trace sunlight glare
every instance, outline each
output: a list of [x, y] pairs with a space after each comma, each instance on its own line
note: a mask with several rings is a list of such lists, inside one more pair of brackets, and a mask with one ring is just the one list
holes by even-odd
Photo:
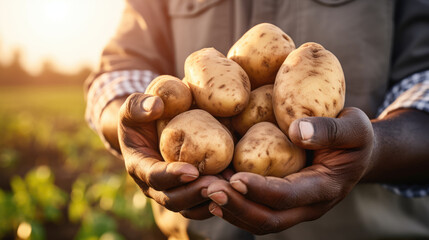
[[44, 14], [48, 19], [52, 21], [56, 21], [64, 19], [66, 19], [70, 16], [70, 12], [67, 10], [71, 8], [70, 7], [65, 1], [51, 1], [45, 6], [44, 11], [45, 9]]
[[18, 227], [17, 232], [17, 236], [21, 239], [27, 239], [31, 236], [32, 228], [30, 224], [26, 222], [21, 222]]
[[19, 47], [23, 54], [24, 67], [35, 75], [43, 68], [43, 59], [50, 59], [60, 70], [72, 73], [77, 70], [83, 65], [89, 64], [93, 67], [97, 64], [101, 51], [116, 30], [121, 15], [125, 5], [123, 0], [90, 0], [24, 0], [0, 1], [0, 62], [9, 63], [15, 48]]
[[133, 206], [137, 209], [142, 209], [146, 206], [147, 200], [145, 196], [141, 191], [137, 191], [134, 195], [132, 200], [133, 202]]

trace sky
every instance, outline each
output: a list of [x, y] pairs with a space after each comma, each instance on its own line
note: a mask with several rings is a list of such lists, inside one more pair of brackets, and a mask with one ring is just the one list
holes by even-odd
[[13, 53], [17, 48], [21, 49], [24, 67], [33, 74], [39, 73], [45, 59], [50, 59], [58, 70], [68, 73], [72, 73], [79, 70], [79, 68], [86, 65], [92, 67], [96, 66], [103, 47], [109, 40], [116, 30], [124, 7], [124, 0], [0, 0], [0, 63], [6, 64], [11, 61]]

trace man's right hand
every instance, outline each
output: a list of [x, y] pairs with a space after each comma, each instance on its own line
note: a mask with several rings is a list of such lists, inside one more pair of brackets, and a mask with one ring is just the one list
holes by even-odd
[[[196, 219], [205, 219], [212, 216], [208, 209], [209, 200], [206, 193], [208, 185], [219, 178], [215, 176], [199, 176], [199, 172], [193, 165], [182, 162], [178, 162], [168, 163], [163, 160], [158, 149], [158, 138], [156, 128], [156, 121], [163, 113], [164, 105], [162, 101], [159, 97], [140, 93], [134, 93], [128, 97], [122, 105], [119, 111], [119, 120], [117, 126], [117, 138], [127, 171], [130, 175], [140, 187], [146, 196], [153, 199], [161, 205], [174, 212], [179, 212], [187, 218]], [[114, 142], [114, 137], [109, 136], [108, 140]]]

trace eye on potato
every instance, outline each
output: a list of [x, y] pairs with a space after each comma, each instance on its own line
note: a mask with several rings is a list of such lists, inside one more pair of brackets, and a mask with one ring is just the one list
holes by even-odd
[[305, 152], [293, 144], [283, 132], [272, 123], [266, 122], [260, 122], [251, 127], [236, 146], [233, 161], [233, 165], [236, 171], [243, 172], [250, 172], [266, 176], [285, 177], [285, 176], [298, 171], [305, 166]]
[[286, 135], [290, 125], [295, 119], [314, 116], [321, 117], [336, 117], [344, 106], [345, 98], [345, 83], [344, 74], [340, 63], [334, 55], [319, 44], [310, 42], [302, 45], [297, 49], [290, 53], [280, 68], [276, 77], [273, 93], [273, 104], [275, 117], [280, 128]]
[[149, 85], [145, 91], [146, 94], [149, 94], [159, 96], [162, 100], [164, 104], [164, 112], [160, 119], [168, 119], [173, 117], [189, 109], [192, 103], [192, 95], [188, 86], [183, 82], [179, 79], [173, 76], [167, 75], [160, 75], [153, 80]]
[[185, 62], [185, 78], [191, 90], [198, 107], [205, 110], [216, 117], [229, 117], [240, 113], [248, 103], [250, 92], [250, 83], [247, 75], [243, 69], [235, 62], [227, 58], [220, 52], [213, 48], [204, 48], [189, 55]]
[[233, 157], [234, 145], [232, 136], [225, 126], [224, 126], [205, 110], [195, 109], [180, 114], [173, 118], [162, 131], [160, 139], [160, 151], [162, 156], [166, 162], [186, 162], [195, 166], [202, 175], [216, 174], [225, 169], [230, 163]]
[[262, 23], [255, 26], [246, 32], [232, 47], [229, 51], [227, 57], [235, 61], [245, 70], [249, 77], [251, 84], [251, 88], [255, 89], [263, 85], [274, 83], [277, 72], [283, 62], [291, 51], [295, 49], [295, 45], [292, 39], [277, 26], [267, 23]]
[[273, 88], [273, 84], [271, 84], [262, 86], [252, 91], [251, 90], [249, 102], [245, 109], [239, 114], [233, 117], [231, 121], [233, 129], [243, 136], [249, 128], [259, 122], [263, 122], [263, 121], [275, 123], [275, 118], [273, 110], [272, 98]]

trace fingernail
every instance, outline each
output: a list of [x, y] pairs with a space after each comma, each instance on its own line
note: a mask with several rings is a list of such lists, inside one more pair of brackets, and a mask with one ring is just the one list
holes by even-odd
[[242, 194], [246, 194], [248, 190], [247, 191], [247, 187], [242, 181], [238, 180], [236, 180], [231, 182], [230, 181], [231, 186], [236, 190]]
[[214, 215], [220, 217], [224, 216], [223, 215], [221, 208], [215, 203], [211, 202], [213, 203], [210, 203], [209, 207], [209, 211]]
[[192, 181], [198, 178], [198, 176], [196, 175], [186, 174], [182, 174], [180, 177], [181, 182], [185, 182], [184, 183]]
[[227, 203], [228, 199], [227, 195], [224, 192], [220, 191], [208, 195], [208, 197], [216, 203], [221, 206], [225, 205]]
[[148, 97], [144, 99], [142, 103], [142, 108], [147, 112], [153, 111], [152, 110], [153, 106], [155, 102], [156, 97]]
[[304, 121], [300, 121], [299, 124], [299, 128], [302, 140], [310, 140], [312, 137], [314, 133], [314, 130], [313, 125], [309, 122]]
[[201, 191], [201, 196], [204, 198], [208, 198], [207, 188], [203, 188]]

